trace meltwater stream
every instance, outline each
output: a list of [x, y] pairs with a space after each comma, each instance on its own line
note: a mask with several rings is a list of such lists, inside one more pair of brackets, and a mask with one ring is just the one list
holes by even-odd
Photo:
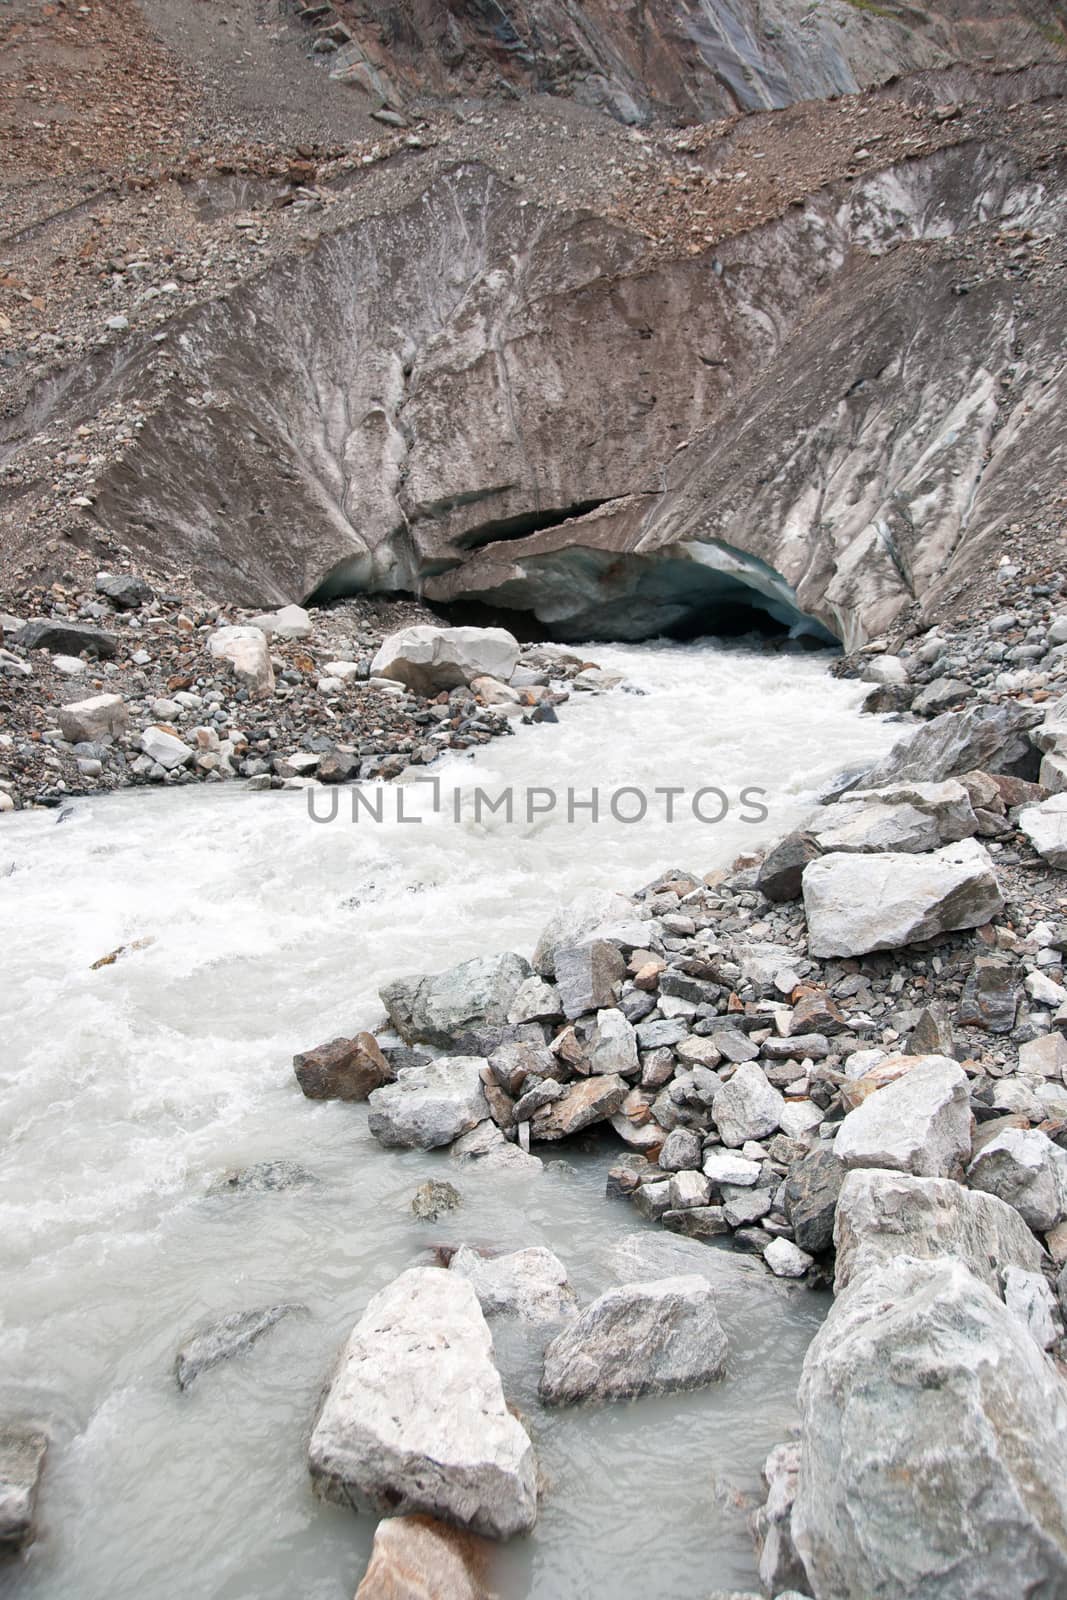
[[[564, 1258], [582, 1300], [633, 1271], [633, 1211], [603, 1198], [605, 1156], [550, 1150], [543, 1173], [529, 1177], [456, 1168], [446, 1153], [384, 1153], [367, 1134], [365, 1107], [304, 1101], [290, 1072], [293, 1051], [378, 1022], [377, 986], [400, 972], [437, 969], [506, 946], [528, 954], [551, 908], [593, 886], [632, 889], [673, 865], [704, 872], [791, 825], [817, 787], [845, 765], [881, 754], [894, 730], [857, 712], [861, 688], [829, 678], [825, 658], [766, 655], [706, 644], [595, 649], [646, 693], [572, 700], [559, 726], [530, 727], [441, 769], [442, 785], [615, 791], [622, 786], [763, 787], [770, 817], [757, 827], [734, 810], [717, 826], [651, 807], [646, 823], [514, 817], [432, 815], [424, 789], [419, 824], [309, 821], [305, 795], [214, 787], [120, 796], [4, 818], [0, 834], [0, 1414], [51, 1418], [54, 1440], [41, 1497], [41, 1535], [25, 1561], [0, 1570], [4, 1600], [351, 1600], [368, 1555], [374, 1521], [317, 1503], [307, 1485], [305, 1439], [335, 1352], [370, 1296], [434, 1241], [549, 1246]], [[758, 1262], [707, 1247], [732, 1348], [727, 1380], [699, 1394], [547, 1413], [536, 1405], [537, 1341], [499, 1324], [493, 1329], [506, 1386], [532, 1431], [546, 1485], [535, 1535], [500, 1552], [494, 1582], [503, 1600], [606, 1600], [635, 1586], [659, 1600], [752, 1584], [754, 1566], [744, 1507], [767, 1450], [790, 1424], [798, 1365], [823, 1309], [816, 1297], [772, 1281]], [[306, 1306], [250, 1351], [178, 1392], [172, 1373], [177, 1342], [202, 1320], [281, 1300]], [[288, 1192], [208, 1194], [224, 1171], [277, 1157], [298, 1161], [316, 1181]], [[435, 1227], [415, 1222], [408, 1207], [416, 1185], [429, 1175], [450, 1176], [464, 1193], [463, 1209]], [[121, 945], [128, 951], [107, 967], [92, 964]]]

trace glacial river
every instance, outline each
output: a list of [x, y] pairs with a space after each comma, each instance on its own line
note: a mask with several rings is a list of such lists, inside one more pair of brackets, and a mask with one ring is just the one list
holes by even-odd
[[[790, 827], [836, 771], [882, 754], [895, 730], [857, 712], [863, 687], [831, 679], [823, 656], [779, 656], [704, 644], [594, 648], [593, 657], [645, 692], [573, 698], [556, 726], [534, 726], [441, 766], [441, 810], [427, 786], [407, 790], [403, 823], [391, 788], [383, 821], [353, 820], [345, 792], [334, 823], [311, 821], [305, 793], [251, 793], [238, 785], [121, 795], [0, 819], [0, 1413], [48, 1419], [54, 1437], [40, 1501], [41, 1536], [25, 1560], [0, 1568], [0, 1595], [32, 1600], [351, 1600], [367, 1560], [374, 1522], [315, 1500], [305, 1470], [306, 1437], [336, 1351], [370, 1296], [435, 1241], [551, 1246], [565, 1261], [582, 1300], [634, 1271], [640, 1248], [660, 1251], [667, 1272], [686, 1249], [716, 1281], [732, 1352], [726, 1381], [701, 1393], [596, 1409], [539, 1409], [537, 1336], [495, 1324], [499, 1365], [534, 1437], [545, 1484], [537, 1531], [501, 1551], [494, 1580], [502, 1600], [616, 1600], [622, 1592], [682, 1600], [755, 1580], [746, 1515], [766, 1452], [790, 1427], [799, 1364], [824, 1309], [821, 1298], [772, 1280], [758, 1262], [645, 1228], [628, 1205], [602, 1196], [608, 1154], [549, 1149], [542, 1173], [522, 1176], [457, 1168], [446, 1153], [386, 1153], [367, 1135], [365, 1107], [304, 1100], [291, 1073], [293, 1052], [379, 1022], [378, 985], [401, 972], [438, 970], [476, 954], [510, 947], [528, 955], [550, 911], [593, 887], [634, 889], [670, 866], [705, 872]], [[178, 1392], [172, 1366], [180, 1339], [204, 1320], [279, 1301], [304, 1306], [249, 1351]], [[269, 1160], [297, 1161], [314, 1180], [292, 1191], [208, 1193], [226, 1171]], [[458, 1184], [464, 1206], [437, 1226], [417, 1223], [408, 1208], [417, 1184], [435, 1174]], [[694, 816], [691, 795], [718, 787], [732, 804], [721, 823]], [[513, 812], [472, 814], [472, 787], [513, 794]], [[597, 787], [602, 815], [567, 814], [567, 790], [586, 802]], [[736, 802], [742, 788], [765, 790], [763, 822]], [[450, 796], [456, 785], [469, 794], [457, 823]], [[661, 787], [681, 789], [668, 822]], [[713, 818], [722, 802], [706, 793], [697, 808]]]

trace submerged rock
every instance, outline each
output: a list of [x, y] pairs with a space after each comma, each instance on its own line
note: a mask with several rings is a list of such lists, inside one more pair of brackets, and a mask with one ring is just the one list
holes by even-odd
[[537, 1515], [536, 1464], [530, 1439], [505, 1404], [500, 1378], [492, 1359], [492, 1339], [472, 1285], [459, 1273], [431, 1267], [409, 1269], [372, 1299], [347, 1342], [315, 1424], [309, 1446], [309, 1465], [317, 1490], [329, 1498], [386, 1515], [423, 1513], [494, 1538], [507, 1538], [532, 1528]]
[[280, 1159], [261, 1162], [245, 1168], [229, 1171], [211, 1187], [209, 1193], [213, 1195], [231, 1192], [253, 1193], [287, 1191], [306, 1187], [318, 1182], [313, 1174], [294, 1160]]
[[486, 1585], [490, 1546], [481, 1539], [426, 1516], [386, 1516], [376, 1528], [370, 1561], [356, 1594], [356, 1600], [493, 1600]]
[[175, 1363], [175, 1374], [179, 1389], [184, 1391], [204, 1372], [249, 1348], [284, 1318], [306, 1308], [291, 1304], [277, 1304], [268, 1307], [232, 1313], [187, 1338], [178, 1351]]
[[836, 853], [824, 856], [804, 869], [803, 896], [809, 931], [809, 952], [813, 957], [850, 956], [905, 946], [947, 931], [978, 926], [993, 919], [1004, 907], [990, 855], [976, 840], [969, 839], [922, 856], [891, 852], [878, 855]]
[[35, 1531], [35, 1516], [38, 1493], [48, 1447], [48, 1436], [37, 1428], [11, 1423], [0, 1423], [0, 1555], [19, 1551], [32, 1541]]
[[720, 1378], [726, 1369], [727, 1341], [716, 1312], [712, 1290], [703, 1278], [693, 1275], [627, 1284], [606, 1291], [556, 1336], [545, 1352], [540, 1394], [546, 1404], [566, 1404], [591, 1399], [614, 1400], [699, 1387]]
[[836, 1300], [805, 1361], [800, 1391], [803, 1420], [802, 1459], [791, 1533], [814, 1590], [824, 1600], [870, 1600], [988, 1600], [992, 1597], [1067, 1593], [1067, 1488], [1061, 1466], [1067, 1446], [1067, 1387], [1035, 1344], [1019, 1335], [1019, 1323], [990, 1289], [953, 1258], [919, 1261], [902, 1257], [864, 1274]]
[[552, 1323], [574, 1315], [578, 1304], [562, 1261], [545, 1247], [531, 1247], [498, 1255], [486, 1256], [463, 1244], [449, 1261], [449, 1270], [459, 1273], [471, 1282], [485, 1316], [515, 1316], [534, 1323]]

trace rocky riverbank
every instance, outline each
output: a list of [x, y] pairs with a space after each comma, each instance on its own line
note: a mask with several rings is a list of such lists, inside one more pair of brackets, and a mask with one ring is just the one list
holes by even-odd
[[502, 655], [462, 653], [427, 671], [406, 671], [383, 648], [390, 637], [408, 637], [408, 629], [485, 638], [486, 630], [443, 630], [440, 619], [414, 601], [355, 597], [310, 610], [294, 605], [261, 614], [212, 603], [193, 589], [152, 583], [128, 571], [86, 573], [19, 597], [19, 611], [0, 610], [0, 811], [60, 804], [67, 799], [131, 786], [248, 780], [259, 789], [395, 777], [408, 768], [428, 765], [448, 750], [466, 750], [510, 731], [513, 719], [552, 721], [573, 686], [590, 693], [602, 687], [593, 662], [571, 652], [538, 645], [522, 652], [508, 634]]
[[[1067, 1444], [1067, 990], [1067, 813], [1061, 772], [1066, 697], [1056, 698], [1065, 618], [1051, 593], [1035, 595], [966, 635], [927, 634], [893, 657], [878, 647], [843, 666], [910, 700], [897, 747], [870, 772], [844, 780], [794, 835], [720, 873], [669, 872], [638, 890], [564, 908], [528, 958], [513, 952], [394, 982], [381, 991], [389, 1026], [304, 1053], [296, 1067], [304, 1093], [368, 1101], [371, 1131], [390, 1148], [450, 1149], [457, 1184], [467, 1164], [536, 1170], [544, 1154], [572, 1138], [617, 1141], [607, 1197], [681, 1238], [675, 1276], [634, 1276], [584, 1308], [575, 1304], [563, 1262], [543, 1251], [452, 1250], [389, 1290], [411, 1341], [454, 1299], [457, 1345], [485, 1361], [484, 1314], [547, 1322], [541, 1403], [605, 1401], [729, 1380], [715, 1297], [693, 1264], [723, 1245], [760, 1257], [775, 1278], [836, 1289], [834, 1307], [806, 1362], [800, 1388], [801, 1431], [767, 1461], [768, 1500], [754, 1517], [765, 1594], [853, 1600], [879, 1593], [912, 1597], [1008, 1595], [1067, 1585], [1067, 1511], [1054, 1462]], [[431, 1516], [496, 1538], [530, 1524], [528, 1440], [479, 1441], [486, 1482], [477, 1492], [457, 1465], [427, 1492], [421, 1467], [443, 1418], [408, 1413], [403, 1442], [384, 1438], [395, 1384], [435, 1386], [440, 1360], [420, 1342], [417, 1375], [404, 1362], [367, 1369], [364, 1343], [383, 1313], [374, 1302], [348, 1345], [312, 1439], [312, 1473], [335, 1495], [406, 1515], [384, 1530], [360, 1595], [386, 1595], [384, 1568], [431, 1533], [406, 1517]], [[444, 1434], [454, 1444], [469, 1394], [491, 1379], [466, 1370]], [[945, 680], [962, 685], [948, 710], [926, 691]], [[440, 1186], [428, 1214], [460, 1200], [453, 1186]], [[997, 1517], [971, 1515], [976, 1499], [1000, 1506]]]

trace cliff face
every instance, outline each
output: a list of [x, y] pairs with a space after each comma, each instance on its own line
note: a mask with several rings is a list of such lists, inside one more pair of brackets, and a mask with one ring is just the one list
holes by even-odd
[[[651, 262], [644, 241], [620, 228], [527, 204], [484, 167], [449, 171], [410, 206], [339, 234], [190, 318], [177, 339], [177, 370], [131, 447], [96, 483], [96, 517], [156, 558], [192, 566], [215, 591], [262, 602], [357, 589], [420, 591], [433, 601], [473, 600], [532, 611], [560, 637], [642, 637], [684, 624], [748, 590], [783, 622], [809, 617], [852, 644], [882, 629], [913, 600], [936, 602], [1030, 497], [1062, 475], [1063, 327], [1055, 287], [966, 258], [991, 218], [1024, 232], [1062, 230], [1063, 195], [1056, 176], [1027, 183], [1009, 154], [974, 144], [822, 193], [777, 222], [684, 261]], [[140, 390], [136, 363], [86, 398], [90, 406]]]
[[466, 127], [387, 146], [366, 178], [358, 155], [319, 188], [282, 191], [268, 182], [219, 180], [182, 188], [179, 204], [213, 219], [191, 282], [214, 270], [217, 287], [170, 315], [178, 280], [143, 292], [141, 328], [91, 339], [10, 404], [1, 423], [0, 545], [28, 550], [59, 505], [67, 538], [95, 543], [102, 562], [116, 544], [158, 572], [186, 572], [213, 595], [257, 605], [358, 591], [416, 593], [435, 603], [529, 612], [557, 638], [635, 638], [714, 626], [734, 606], [756, 606], [784, 625], [862, 643], [913, 609], [929, 619], [965, 605], [1010, 542], [1062, 513], [1065, 228], [1063, 73], [1047, 67], [1016, 75], [936, 74], [832, 108], [795, 108], [696, 136], [602, 132], [590, 163], [586, 136], [563, 124], [555, 150], [578, 149], [587, 166], [536, 162], [534, 113], [496, 122], [492, 150]]
[[334, 73], [386, 84], [393, 95], [519, 92], [558, 94], [635, 124], [661, 114], [702, 120], [852, 92], [916, 69], [995, 60], [1002, 66], [1020, 66], [1052, 57], [1061, 28], [1053, 6], [1041, 0], [1005, 5], [989, 0], [942, 0], [924, 9], [895, 0], [824, 0], [815, 6], [804, 0], [601, 0], [336, 0], [333, 10], [351, 36], [338, 52]]

